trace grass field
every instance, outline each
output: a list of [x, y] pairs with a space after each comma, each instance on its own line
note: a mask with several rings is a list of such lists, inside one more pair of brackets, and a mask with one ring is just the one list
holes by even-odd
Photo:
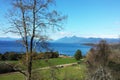
[[[55, 77], [59, 80], [84, 80], [85, 76], [85, 72], [86, 68], [84, 64], [80, 64], [80, 65], [73, 66], [63, 67], [65, 68], [54, 69], [54, 78]], [[33, 76], [34, 80], [37, 80], [39, 78], [42, 80], [52, 80], [51, 73], [51, 71], [53, 71], [52, 69], [49, 69], [45, 70], [40, 70], [36, 72], [33, 73], [34, 77]], [[7, 74], [1, 74], [0, 76], [0, 80], [25, 80], [25, 78], [22, 74], [18, 73], [11, 73]]]
[[[83, 80], [83, 79], [85, 76], [85, 72], [86, 68], [84, 64], [82, 64], [82, 60], [80, 65], [78, 65], [70, 66], [57, 69], [52, 69], [52, 68], [44, 70], [38, 70], [34, 72], [33, 71], [34, 80], [38, 80], [35, 78], [40, 78], [42, 80], [52, 80], [52, 79], [51, 75], [53, 71], [54, 73], [53, 75], [60, 80]], [[34, 69], [41, 68], [49, 66], [64, 64], [74, 63], [77, 62], [74, 58], [52, 58], [54, 59], [44, 60], [37, 60], [33, 61], [33, 67]], [[25, 77], [21, 74], [17, 72], [12, 73], [0, 74], [0, 80], [25, 80]], [[13, 63], [17, 64], [22, 61], [6, 61], [9, 63]]]
[[77, 62], [74, 58], [52, 58], [54, 59], [44, 60], [37, 60], [33, 61], [33, 68], [35, 69], [36, 68], [45, 67], [53, 65], [56, 65], [65, 64]]
[[[38, 60], [34, 60], [33, 62], [33, 66], [34, 70], [36, 68], [46, 67], [52, 65], [56, 65], [65, 64], [77, 62], [74, 58], [51, 58], [53, 59], [48, 59]], [[4, 63], [5, 62], [15, 64], [19, 64], [20, 62], [20, 64], [24, 62], [21, 60], [19, 61], [0, 61], [0, 63]]]

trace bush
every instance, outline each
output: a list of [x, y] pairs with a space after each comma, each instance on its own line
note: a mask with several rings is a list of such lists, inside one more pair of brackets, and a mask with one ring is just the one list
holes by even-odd
[[76, 60], [80, 60], [82, 58], [82, 54], [80, 50], [77, 50], [74, 56]]
[[13, 52], [7, 52], [5, 53], [0, 55], [1, 56], [1, 60], [18, 60], [22, 58], [22, 54], [17, 53]]
[[52, 58], [58, 58], [59, 57], [59, 53], [57, 52], [52, 52]]
[[0, 63], [0, 74], [4, 73], [13, 72], [14, 72], [14, 71], [13, 67], [8, 65], [9, 64], [4, 63]]
[[37, 59], [44, 59], [44, 53], [39, 53], [37, 57]]
[[59, 53], [57, 52], [45, 52], [44, 54], [44, 58], [58, 58], [59, 57]]
[[118, 64], [114, 62], [110, 61], [108, 65], [110, 69], [114, 70], [115, 71], [120, 71], [120, 64]]
[[33, 58], [34, 60], [41, 59], [45, 59], [54, 58], [58, 58], [59, 57], [59, 53], [57, 52], [43, 52], [45, 53], [41, 52], [43, 53], [40, 53], [36, 54], [38, 53], [34, 54]]
[[[12, 52], [6, 52], [3, 54], [0, 53], [0, 60], [18, 60], [22, 59], [23, 56], [27, 56], [24, 54], [23, 54]], [[57, 52], [44, 52], [40, 53], [34, 52], [33, 55], [32, 55], [34, 60], [40, 59], [53, 58], [58, 58], [59, 57], [59, 53]]]

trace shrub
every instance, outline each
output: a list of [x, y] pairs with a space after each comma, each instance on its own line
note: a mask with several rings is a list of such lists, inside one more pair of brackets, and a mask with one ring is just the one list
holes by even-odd
[[45, 52], [44, 54], [44, 58], [58, 58], [59, 57], [59, 53], [57, 52]]
[[20, 54], [13, 52], [7, 52], [1, 55], [1, 60], [18, 60], [22, 58], [22, 54]]
[[34, 61], [35, 60], [40, 59], [45, 59], [54, 58], [58, 58], [59, 57], [59, 53], [57, 52], [42, 52], [37, 54], [36, 52], [33, 56]]
[[59, 53], [57, 52], [52, 52], [52, 56], [50, 57], [54, 58], [58, 58], [59, 57]]
[[76, 60], [80, 60], [82, 58], [82, 54], [80, 50], [77, 50], [74, 56]]
[[34, 54], [33, 59], [34, 60], [43, 59], [44, 57], [44, 53], [41, 52], [41, 53]]
[[9, 64], [4, 63], [0, 63], [0, 74], [3, 73], [13, 72], [14, 71], [13, 67], [8, 65]]

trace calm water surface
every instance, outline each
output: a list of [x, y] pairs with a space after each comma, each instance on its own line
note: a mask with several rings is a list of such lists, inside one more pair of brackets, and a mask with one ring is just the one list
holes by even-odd
[[[80, 49], [81, 50], [83, 55], [87, 55], [86, 54], [90, 49], [92, 47], [83, 45], [76, 43], [49, 43], [49, 48], [54, 51], [58, 51], [60, 54], [64, 54], [69, 56], [73, 56], [76, 50]], [[24, 52], [25, 50], [25, 49], [20, 43], [13, 41], [0, 41], [0, 53], [11, 52], [11, 51], [18, 52]]]

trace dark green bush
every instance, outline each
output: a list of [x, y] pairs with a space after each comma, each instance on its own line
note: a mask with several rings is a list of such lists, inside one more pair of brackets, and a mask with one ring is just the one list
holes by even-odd
[[14, 71], [13, 67], [8, 65], [9, 64], [4, 63], [0, 63], [0, 74], [4, 73], [13, 72], [14, 72]]
[[45, 52], [44, 54], [44, 58], [58, 58], [59, 57], [59, 53], [57, 52]]
[[58, 58], [59, 57], [59, 53], [57, 52], [52, 52], [52, 58]]
[[1, 54], [1, 60], [18, 60], [22, 58], [22, 54], [17, 53], [13, 52], [5, 52], [7, 53]]
[[45, 59], [54, 58], [58, 58], [59, 57], [59, 53], [57, 52], [40, 52], [42, 53], [37, 53], [33, 54], [33, 58], [34, 60], [41, 59]]
[[[40, 59], [53, 58], [58, 58], [59, 57], [59, 53], [57, 52], [46, 52], [40, 53], [34, 52], [33, 55], [33, 59], [35, 60]], [[23, 56], [25, 56], [25, 54], [23, 54], [12, 52], [5, 52], [4, 54], [0, 54], [0, 60], [18, 60], [22, 59]]]
[[115, 62], [110, 61], [108, 65], [108, 67], [112, 69], [112, 70], [119, 71], [120, 71], [120, 64], [115, 63]]

